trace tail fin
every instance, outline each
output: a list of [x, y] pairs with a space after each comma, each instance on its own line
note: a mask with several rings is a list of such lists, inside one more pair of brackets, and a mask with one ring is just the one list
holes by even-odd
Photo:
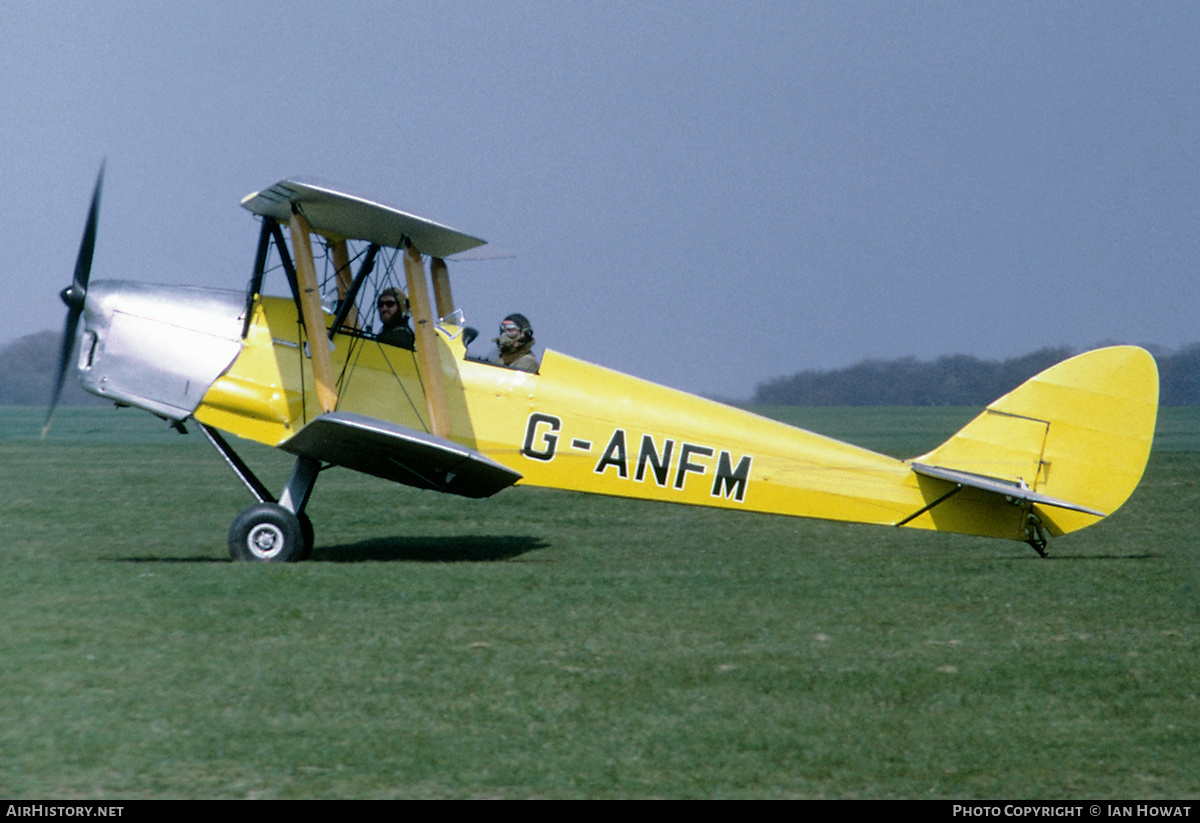
[[[1146, 350], [1130, 346], [1118, 346], [1086, 352], [1045, 370], [988, 406], [985, 411], [938, 448], [912, 462], [1019, 486], [1035, 493], [1026, 497], [1036, 504], [1038, 496], [1051, 499], [1051, 504], [1038, 507], [1041, 522], [1054, 537], [1082, 528], [1119, 509], [1140, 481], [1148, 458], [1156, 423], [1159, 386], [1155, 360]], [[1055, 501], [1069, 503], [1073, 506], [1054, 505]]]

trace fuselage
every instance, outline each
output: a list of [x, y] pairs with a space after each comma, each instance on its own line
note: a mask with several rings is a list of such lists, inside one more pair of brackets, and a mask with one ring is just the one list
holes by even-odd
[[[547, 350], [536, 375], [473, 359], [460, 327], [441, 323], [431, 338], [438, 349], [432, 361], [355, 329], [317, 335], [317, 346], [329, 347], [335, 381], [336, 410], [458, 444], [521, 475], [520, 483], [583, 492], [785, 515], [931, 529], [1020, 540], [1026, 538], [1031, 508], [1017, 495], [979, 488], [963, 472], [1008, 479], [1013, 489], [1061, 487], [1099, 511], [1044, 511], [1042, 522], [1056, 535], [1092, 524], [1122, 503], [1139, 479], [1152, 436], [1158, 384], [1152, 357], [1132, 346], [1096, 351], [1058, 365], [996, 402], [960, 433], [923, 459], [958, 470], [959, 482], [914, 471], [913, 464]], [[325, 411], [316, 391], [310, 344], [295, 300], [231, 292], [109, 281], [89, 288], [78, 368], [87, 390], [179, 422], [192, 417], [206, 426], [301, 454], [288, 443]], [[425, 388], [430, 367], [440, 368], [446, 430], [436, 431]], [[1097, 446], [1097, 431], [1108, 432], [1102, 449]]]

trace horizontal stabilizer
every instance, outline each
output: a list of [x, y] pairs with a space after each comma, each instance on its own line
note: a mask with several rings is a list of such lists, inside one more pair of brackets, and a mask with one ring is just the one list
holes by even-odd
[[911, 463], [912, 469], [918, 474], [951, 482], [963, 486], [1001, 494], [1007, 498], [1056, 507], [1105, 518], [1105, 513], [1095, 509], [1035, 492], [1023, 483], [1017, 483], [956, 470], [916, 463]]
[[471, 498], [488, 497], [520, 480], [522, 476], [477, 452], [441, 438], [371, 417], [345, 412], [331, 412], [315, 418], [295, 435], [279, 446], [286, 451], [414, 487], [455, 494]]
[[439, 223], [369, 197], [306, 178], [282, 180], [269, 188], [246, 196], [242, 201], [243, 207], [258, 215], [272, 218], [282, 224], [287, 224], [295, 211], [302, 214], [314, 230], [323, 235], [372, 242], [384, 247], [399, 248], [407, 241], [421, 253], [444, 258], [486, 245], [485, 241]]

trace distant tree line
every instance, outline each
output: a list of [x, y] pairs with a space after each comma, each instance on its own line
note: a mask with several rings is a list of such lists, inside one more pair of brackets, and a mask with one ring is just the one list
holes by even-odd
[[[909, 406], [983, 406], [1010, 391], [1032, 376], [1075, 353], [1068, 348], [1045, 348], [1030, 354], [997, 362], [964, 355], [944, 356], [932, 361], [920, 361], [913, 357], [890, 360], [868, 360], [837, 370], [810, 370], [760, 383], [751, 401], [754, 405], [850, 406], [904, 405]], [[1174, 406], [1200, 405], [1200, 346], [1199, 342], [1174, 353], [1155, 352], [1160, 376], [1160, 404]]]
[[[0, 350], [0, 405], [49, 405], [59, 352], [60, 334], [49, 330], [24, 336]], [[83, 391], [72, 373], [68, 375], [61, 402], [65, 405], [76, 405], [105, 402]], [[70, 365], [73, 373], [74, 366], [73, 361]]]

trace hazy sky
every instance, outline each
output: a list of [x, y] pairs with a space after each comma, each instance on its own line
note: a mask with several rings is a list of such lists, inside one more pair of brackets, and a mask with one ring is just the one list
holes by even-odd
[[244, 288], [253, 262], [258, 225], [238, 200], [286, 176], [313, 175], [404, 205], [512, 251], [515, 260], [452, 265], [456, 296], [471, 323], [489, 333], [502, 315], [518, 309], [531, 317], [540, 344], [687, 391], [746, 398], [766, 378], [875, 358], [965, 353], [1000, 359], [1052, 344], [1081, 348], [1112, 340], [1176, 347], [1200, 340], [1200, 5], [1188, 2], [432, 2], [69, 2], [6, 0], [0, 7], [0, 184], [0, 271], [9, 303], [0, 343], [63, 323], [58, 293], [69, 281], [94, 178], [103, 157], [109, 163], [93, 276]]

